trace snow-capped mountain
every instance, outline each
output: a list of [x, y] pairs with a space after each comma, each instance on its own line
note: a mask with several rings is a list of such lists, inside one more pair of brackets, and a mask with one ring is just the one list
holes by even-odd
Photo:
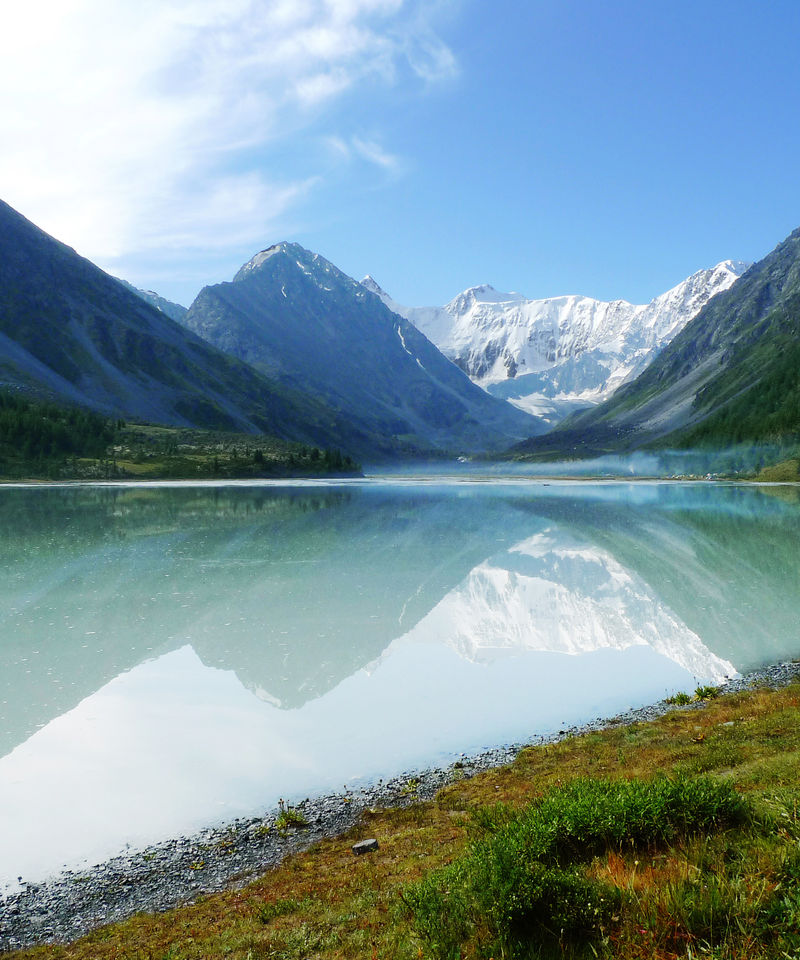
[[800, 227], [728, 289], [712, 299], [634, 382], [627, 384], [596, 411], [588, 410], [555, 443], [586, 449], [634, 449], [658, 439], [679, 450], [700, 444], [720, 448], [741, 443], [793, 444], [797, 435], [798, 349], [798, 299], [800, 295]]
[[361, 283], [379, 296], [390, 309], [408, 319], [485, 390], [554, 422], [576, 407], [589, 406], [609, 397], [620, 385], [636, 377], [714, 295], [729, 288], [749, 267], [744, 262], [728, 260], [698, 272], [644, 306], [621, 300], [605, 302], [577, 295], [531, 300], [518, 293], [502, 293], [487, 285], [469, 288], [443, 307], [406, 307], [397, 303], [369, 276]]
[[181, 323], [210, 343], [255, 367], [298, 395], [312, 396], [336, 410], [342, 445], [362, 457], [417, 456], [434, 452], [470, 453], [504, 449], [542, 428], [535, 419], [508, 403], [487, 395], [450, 361], [410, 322], [388, 310], [382, 302], [324, 258], [294, 243], [281, 243], [262, 250], [240, 269], [232, 281], [203, 288]]

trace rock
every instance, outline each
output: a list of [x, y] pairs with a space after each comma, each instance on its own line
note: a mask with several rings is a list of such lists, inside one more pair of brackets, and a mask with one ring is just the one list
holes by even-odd
[[370, 839], [366, 839], [357, 843], [351, 848], [354, 855], [360, 855], [378, 850], [379, 845], [377, 839], [372, 838]]

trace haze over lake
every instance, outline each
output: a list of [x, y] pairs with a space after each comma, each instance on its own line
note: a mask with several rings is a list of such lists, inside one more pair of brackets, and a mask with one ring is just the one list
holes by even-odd
[[373, 479], [364, 481], [249, 485], [29, 487], [0, 489], [0, 885], [37, 879], [139, 846], [291, 801], [432, 764], [450, 764], [460, 753], [528, 739], [800, 654], [800, 506], [795, 488], [715, 484], [554, 482], [521, 479], [472, 482]]

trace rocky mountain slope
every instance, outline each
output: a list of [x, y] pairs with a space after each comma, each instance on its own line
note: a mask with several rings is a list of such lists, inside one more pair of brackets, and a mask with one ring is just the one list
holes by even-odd
[[182, 305], [166, 299], [155, 292], [150, 290], [143, 290], [137, 287], [122, 278], [120, 282], [130, 290], [154, 307], [167, 316], [176, 321], [180, 321], [185, 315], [188, 309]]
[[786, 443], [800, 439], [800, 228], [754, 266], [733, 287], [715, 297], [636, 380], [620, 389], [607, 403], [575, 417], [550, 436], [547, 443], [561, 448], [630, 449], [650, 443], [682, 448], [700, 444], [719, 446], [742, 442]]
[[50, 237], [4, 203], [0, 202], [0, 386], [54, 401], [87, 407], [108, 415], [160, 423], [269, 433], [283, 438], [346, 447], [347, 432], [339, 430], [336, 414], [319, 402], [276, 385], [240, 361], [217, 350], [169, 318], [67, 246]]
[[293, 390], [312, 391], [359, 430], [357, 452], [370, 454], [421, 453], [436, 449], [453, 453], [498, 449], [542, 429], [535, 419], [504, 401], [490, 397], [438, 351], [414, 325], [391, 311], [379, 298], [320, 256], [291, 243], [280, 243], [259, 253], [240, 269], [233, 281], [203, 288], [182, 321], [191, 331]]
[[575, 295], [532, 301], [519, 294], [500, 293], [490, 286], [471, 287], [441, 308], [408, 308], [396, 303], [369, 276], [361, 283], [378, 295], [391, 309], [410, 320], [477, 383], [493, 395], [503, 397], [554, 424], [573, 409], [594, 405], [611, 395], [622, 384], [636, 377], [693, 316], [716, 294], [729, 288], [748, 266], [741, 262], [725, 261], [710, 269], [702, 270], [645, 305], [635, 305], [622, 300], [603, 302]]

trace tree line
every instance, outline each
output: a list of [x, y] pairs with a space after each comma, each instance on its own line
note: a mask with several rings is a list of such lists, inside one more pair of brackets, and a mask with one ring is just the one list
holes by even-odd
[[45, 462], [73, 456], [103, 458], [121, 423], [84, 409], [63, 407], [56, 404], [33, 400], [9, 391], [0, 391], [0, 460], [5, 461]]

